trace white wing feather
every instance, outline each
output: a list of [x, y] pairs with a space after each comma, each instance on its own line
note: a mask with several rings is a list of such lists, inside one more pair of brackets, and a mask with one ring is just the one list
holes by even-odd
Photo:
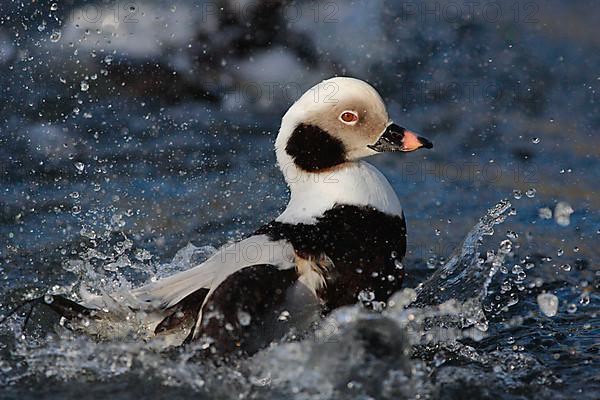
[[[202, 306], [218, 286], [232, 274], [248, 266], [264, 264], [269, 264], [281, 269], [287, 269], [295, 267], [294, 251], [292, 245], [285, 241], [271, 241], [267, 235], [255, 235], [239, 242], [224, 246], [213, 256], [198, 266], [130, 291], [125, 290], [97, 295], [88, 292], [83, 286], [80, 291], [81, 303], [86, 307], [102, 311], [97, 319], [87, 325], [81, 324], [80, 329], [96, 336], [114, 339], [132, 334], [153, 341], [161, 348], [182, 343], [187, 334], [178, 330], [172, 334], [155, 336], [155, 327], [168, 315], [167, 310], [194, 292], [204, 288], [209, 290]], [[202, 311], [200, 310], [196, 324], [201, 322]]]
[[204, 288], [209, 289], [209, 296], [230, 275], [246, 267], [261, 264], [270, 264], [282, 269], [294, 268], [294, 251], [292, 245], [285, 241], [272, 241], [267, 235], [256, 235], [238, 242], [224, 246], [215, 254], [203, 263], [195, 267], [133, 290], [132, 295], [142, 303], [154, 307], [167, 308], [176, 304], [187, 296], [200, 289]]

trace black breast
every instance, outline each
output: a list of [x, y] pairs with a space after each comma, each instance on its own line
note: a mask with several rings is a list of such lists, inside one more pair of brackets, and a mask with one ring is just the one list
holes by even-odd
[[320, 294], [329, 310], [340, 306], [357, 303], [359, 293], [364, 290], [373, 293], [376, 301], [386, 301], [392, 293], [400, 288], [404, 273], [403, 269], [397, 265], [405, 255], [406, 243], [406, 230], [404, 218], [383, 213], [371, 207], [364, 207], [345, 205], [337, 205], [319, 218], [315, 224], [293, 224], [273, 222], [258, 229], [257, 234], [266, 234], [274, 240], [284, 239], [292, 243], [295, 250], [302, 257], [327, 255], [333, 262], [334, 266], [326, 274], [327, 287]]

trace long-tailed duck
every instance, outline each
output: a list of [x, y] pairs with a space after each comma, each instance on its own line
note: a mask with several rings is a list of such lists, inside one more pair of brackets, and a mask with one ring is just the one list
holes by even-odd
[[124, 326], [138, 320], [137, 332], [144, 338], [163, 338], [167, 344], [176, 345], [201, 339], [213, 353], [226, 354], [237, 352], [249, 354], [286, 333], [290, 326], [301, 329], [332, 309], [364, 300], [373, 305], [382, 305], [401, 284], [404, 275], [400, 262], [405, 253], [406, 241], [405, 221], [398, 197], [384, 176], [375, 168], [361, 159], [382, 152], [410, 152], [422, 147], [432, 148], [431, 142], [393, 123], [380, 96], [372, 86], [358, 79], [339, 77], [320, 82], [297, 100], [284, 115], [275, 145], [277, 160], [291, 192], [289, 204], [280, 216], [245, 239], [224, 247], [205, 262], [191, 269], [129, 291], [99, 296], [84, 293], [80, 304], [55, 295], [49, 303], [70, 327], [103, 336], [120, 335]]

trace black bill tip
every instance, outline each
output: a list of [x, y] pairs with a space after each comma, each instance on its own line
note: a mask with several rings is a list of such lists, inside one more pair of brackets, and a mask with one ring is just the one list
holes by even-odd
[[423, 148], [430, 149], [434, 148], [433, 147], [433, 143], [429, 140], [423, 137], [419, 136], [418, 135], [418, 139], [420, 143], [421, 143]]

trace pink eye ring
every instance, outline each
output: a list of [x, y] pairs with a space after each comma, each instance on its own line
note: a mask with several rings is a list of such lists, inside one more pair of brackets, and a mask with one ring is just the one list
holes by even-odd
[[344, 123], [350, 125], [354, 125], [359, 119], [358, 115], [355, 112], [351, 111], [345, 111], [340, 114], [339, 119]]

